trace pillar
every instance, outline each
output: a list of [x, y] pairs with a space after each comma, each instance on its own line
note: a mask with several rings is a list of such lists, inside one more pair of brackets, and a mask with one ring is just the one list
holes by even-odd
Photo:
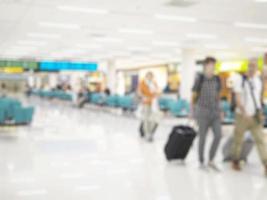
[[180, 96], [184, 99], [188, 100], [189, 101], [191, 97], [191, 90], [194, 82], [196, 71], [196, 51], [193, 49], [184, 49], [182, 52], [182, 60], [180, 73], [181, 75]]
[[116, 92], [116, 80], [117, 76], [116, 71], [116, 65], [115, 60], [108, 60], [107, 63], [106, 76], [107, 74], [107, 86], [110, 90], [112, 94], [115, 94]]

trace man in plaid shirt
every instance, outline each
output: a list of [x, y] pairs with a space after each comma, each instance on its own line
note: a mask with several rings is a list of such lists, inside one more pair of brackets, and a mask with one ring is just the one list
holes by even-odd
[[221, 87], [220, 78], [215, 75], [215, 69], [216, 59], [211, 57], [207, 57], [204, 61], [204, 73], [197, 76], [192, 90], [192, 99], [191, 106], [192, 114], [195, 118], [199, 127], [199, 160], [201, 169], [206, 169], [205, 161], [204, 157], [204, 153], [206, 138], [209, 128], [211, 128], [213, 132], [214, 138], [210, 149], [208, 167], [217, 171], [218, 171], [217, 166], [213, 163], [221, 138], [221, 122], [220, 99], [220, 95]]

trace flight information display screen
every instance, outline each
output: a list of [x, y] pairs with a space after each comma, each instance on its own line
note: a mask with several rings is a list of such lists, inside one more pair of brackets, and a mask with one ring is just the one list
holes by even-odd
[[40, 63], [40, 70], [43, 71], [56, 71], [69, 70], [86, 71], [95, 71], [98, 69], [98, 65], [97, 63], [93, 63], [77, 62], [58, 62], [44, 61]]

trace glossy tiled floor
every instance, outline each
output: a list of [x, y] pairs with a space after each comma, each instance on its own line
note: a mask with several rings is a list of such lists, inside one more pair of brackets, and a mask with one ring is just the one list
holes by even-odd
[[[176, 200], [180, 199], [205, 200], [262, 200], [267, 198], [267, 179], [262, 177], [262, 169], [255, 151], [250, 157], [250, 162], [241, 173], [232, 172], [227, 164], [221, 164], [221, 150], [217, 158], [223, 172], [219, 173], [202, 171], [198, 169], [195, 144], [187, 159], [186, 165], [180, 165], [176, 163], [167, 163], [164, 158], [163, 147], [172, 125], [180, 121], [172, 119], [164, 120], [160, 126], [153, 144], [148, 144], [137, 137], [138, 120], [128, 117], [122, 117], [114, 114], [110, 114], [89, 109], [78, 110], [69, 106], [60, 106], [56, 103], [41, 102], [34, 100], [37, 107], [36, 117], [31, 127], [11, 128], [0, 128], [0, 200], [7, 200], [105, 200], [109, 199], [120, 200]], [[231, 127], [227, 127], [223, 129], [226, 135], [231, 131]]]

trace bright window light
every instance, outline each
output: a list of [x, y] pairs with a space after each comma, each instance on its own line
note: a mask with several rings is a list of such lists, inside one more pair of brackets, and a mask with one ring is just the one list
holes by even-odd
[[147, 35], [153, 34], [153, 31], [149, 30], [141, 29], [119, 29], [119, 32], [124, 33], [136, 34]]
[[80, 29], [80, 26], [77, 24], [65, 24], [61, 23], [47, 22], [40, 22], [39, 25], [43, 27], [55, 28], [68, 29]]
[[244, 64], [244, 61], [233, 61], [229, 62], [222, 62], [222, 63], [220, 67], [220, 71], [226, 71], [233, 70], [237, 71], [241, 69], [243, 64]]
[[163, 20], [177, 21], [184, 22], [195, 22], [198, 20], [195, 18], [182, 16], [172, 15], [157, 14], [156, 13], [155, 18]]
[[83, 7], [79, 7], [66, 5], [64, 6], [58, 6], [58, 9], [63, 11], [74, 12], [90, 13], [91, 14], [107, 14], [109, 13], [108, 10], [101, 9], [91, 8]]
[[242, 22], [236, 22], [234, 25], [238, 27], [244, 28], [259, 29], [267, 29], [267, 24], [254, 23]]

